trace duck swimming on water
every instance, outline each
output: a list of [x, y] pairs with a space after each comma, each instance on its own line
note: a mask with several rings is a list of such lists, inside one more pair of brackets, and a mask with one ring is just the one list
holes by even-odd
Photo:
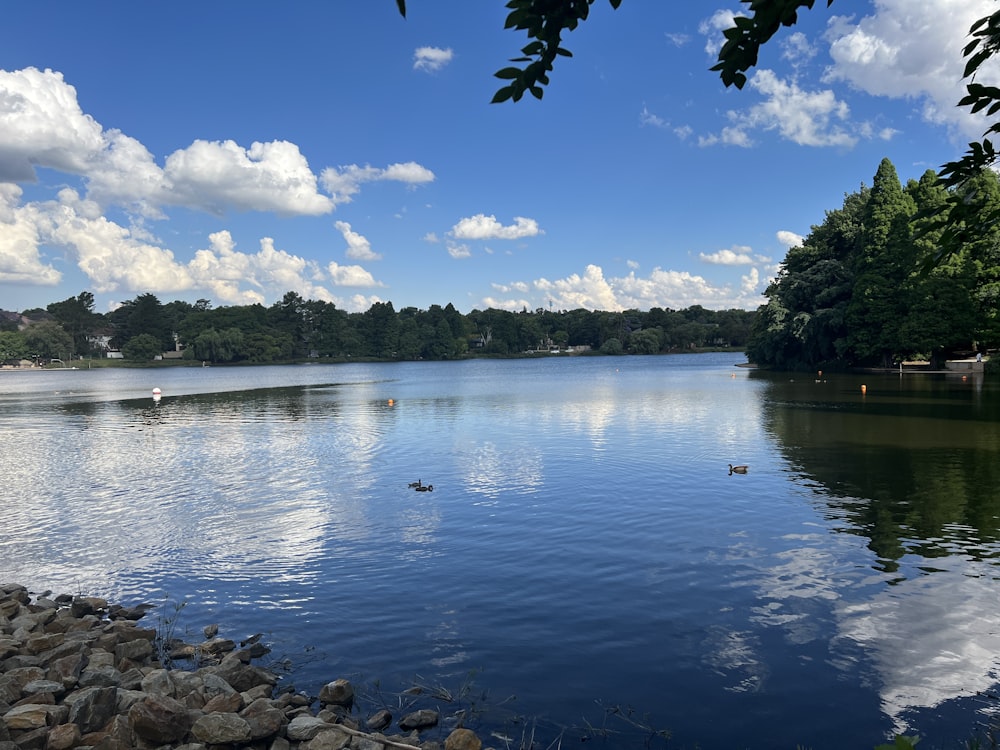
[[422, 486], [421, 479], [419, 479], [415, 482], [410, 482], [408, 485], [409, 488], [419, 488]]
[[739, 465], [735, 466], [729, 463], [729, 474], [731, 475], [735, 473], [738, 474], [747, 474], [748, 470], [748, 465]]
[[428, 492], [433, 491], [433, 487], [432, 483], [427, 485], [422, 485], [415, 487], [415, 490], [419, 492]]

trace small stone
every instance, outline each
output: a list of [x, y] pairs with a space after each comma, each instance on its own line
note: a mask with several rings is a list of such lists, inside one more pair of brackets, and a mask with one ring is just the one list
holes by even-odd
[[128, 718], [134, 732], [140, 737], [158, 745], [176, 743], [186, 735], [191, 725], [190, 717], [186, 706], [167, 696], [148, 695], [145, 699], [134, 704], [129, 708]]
[[293, 718], [287, 726], [286, 731], [288, 739], [294, 742], [299, 742], [312, 740], [319, 732], [334, 725], [330, 724], [310, 715], [300, 715]]
[[354, 688], [348, 680], [344, 679], [338, 679], [323, 686], [319, 695], [320, 703], [344, 706], [352, 706], [354, 699]]
[[321, 730], [308, 744], [309, 750], [342, 750], [351, 743], [351, 735], [339, 727], [334, 726]]
[[40, 693], [51, 693], [57, 696], [62, 695], [65, 691], [64, 685], [60, 682], [49, 680], [35, 680], [25, 685], [22, 689], [23, 695], [30, 695]]
[[390, 725], [392, 721], [392, 713], [386, 709], [381, 709], [366, 719], [366, 728], [371, 731], [381, 731]]
[[450, 733], [446, 739], [444, 744], [445, 750], [481, 750], [482, 743], [475, 733], [468, 729], [464, 728], [457, 728]]
[[192, 726], [191, 731], [195, 738], [208, 745], [241, 743], [251, 740], [251, 731], [249, 723], [245, 719], [234, 713], [212, 713], [199, 717]]
[[73, 723], [67, 723], [53, 727], [49, 733], [46, 746], [47, 750], [67, 750], [79, 744], [82, 735], [79, 726]]
[[3, 715], [3, 722], [9, 730], [32, 730], [50, 725], [50, 716], [54, 706], [46, 704], [27, 704], [13, 707]]
[[420, 709], [401, 718], [398, 725], [404, 730], [409, 730], [413, 729], [420, 730], [436, 726], [439, 720], [439, 713], [432, 709]]

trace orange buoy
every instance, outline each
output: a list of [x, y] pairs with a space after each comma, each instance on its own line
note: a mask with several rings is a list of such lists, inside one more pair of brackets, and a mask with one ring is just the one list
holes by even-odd
[[394, 401], [391, 397], [389, 400], [388, 398], [388, 404], [389, 406], [393, 406], [394, 405]]
[[867, 387], [863, 384], [861, 387], [861, 390], [862, 394], [866, 394]]

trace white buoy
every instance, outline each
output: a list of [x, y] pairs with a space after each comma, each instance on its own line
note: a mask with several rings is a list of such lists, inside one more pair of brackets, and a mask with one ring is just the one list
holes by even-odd
[[160, 387], [155, 387], [152, 391], [153, 401], [157, 402], [161, 399], [161, 395], [162, 395]]

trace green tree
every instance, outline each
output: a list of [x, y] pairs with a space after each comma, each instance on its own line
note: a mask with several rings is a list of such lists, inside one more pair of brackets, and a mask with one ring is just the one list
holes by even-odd
[[853, 270], [855, 278], [851, 299], [846, 312], [848, 328], [848, 346], [860, 363], [891, 365], [893, 355], [903, 354], [899, 327], [906, 314], [905, 283], [916, 269], [915, 245], [911, 237], [910, 220], [917, 211], [913, 199], [903, 191], [894, 164], [885, 157], [877, 170], [862, 218], [861, 244], [854, 256]]
[[69, 358], [73, 351], [73, 341], [71, 336], [57, 323], [53, 321], [43, 321], [28, 326], [23, 332], [26, 343], [32, 355], [44, 360], [58, 359], [65, 360]]
[[281, 300], [273, 304], [268, 310], [268, 322], [279, 332], [286, 335], [293, 343], [293, 357], [302, 357], [309, 353], [311, 326], [307, 326], [307, 310], [305, 301], [297, 292], [290, 291], [285, 294]]
[[660, 337], [656, 329], [644, 329], [631, 334], [629, 341], [630, 352], [637, 354], [655, 354], [659, 352], [661, 347]]
[[73, 342], [73, 352], [81, 355], [92, 349], [88, 339], [100, 322], [100, 316], [94, 313], [94, 295], [87, 290], [75, 297], [71, 297], [63, 301], [49, 304], [46, 309], [63, 328], [71, 335]]
[[625, 351], [621, 340], [615, 337], [613, 337], [605, 340], [600, 349], [600, 353], [607, 355], [620, 355]]
[[238, 328], [229, 328], [219, 331], [213, 328], [201, 333], [193, 342], [194, 354], [195, 358], [216, 363], [231, 362], [244, 357], [244, 333]]
[[759, 309], [753, 322], [747, 348], [748, 359], [758, 364], [787, 370], [823, 368], [829, 369], [851, 363], [851, 354], [848, 350], [846, 312], [851, 301], [855, 277], [855, 255], [860, 244], [869, 189], [862, 185], [859, 190], [845, 196], [842, 208], [827, 212], [823, 223], [813, 227], [803, 243], [789, 250], [774, 282], [764, 291], [768, 303]]
[[161, 354], [164, 350], [159, 339], [154, 335], [147, 333], [143, 333], [132, 337], [126, 343], [122, 350], [123, 357], [129, 360], [138, 361], [149, 361]]
[[391, 358], [397, 356], [400, 325], [398, 318], [391, 302], [374, 303], [364, 315], [365, 319], [368, 346], [370, 355], [379, 358]]
[[28, 358], [31, 352], [24, 334], [18, 331], [0, 331], [0, 363], [19, 360]]
[[137, 296], [134, 300], [127, 301], [107, 316], [115, 332], [113, 343], [120, 346], [124, 353], [124, 344], [136, 336], [146, 334], [154, 337], [159, 343], [159, 353], [174, 348], [174, 327], [167, 311], [155, 295], [148, 293]]

